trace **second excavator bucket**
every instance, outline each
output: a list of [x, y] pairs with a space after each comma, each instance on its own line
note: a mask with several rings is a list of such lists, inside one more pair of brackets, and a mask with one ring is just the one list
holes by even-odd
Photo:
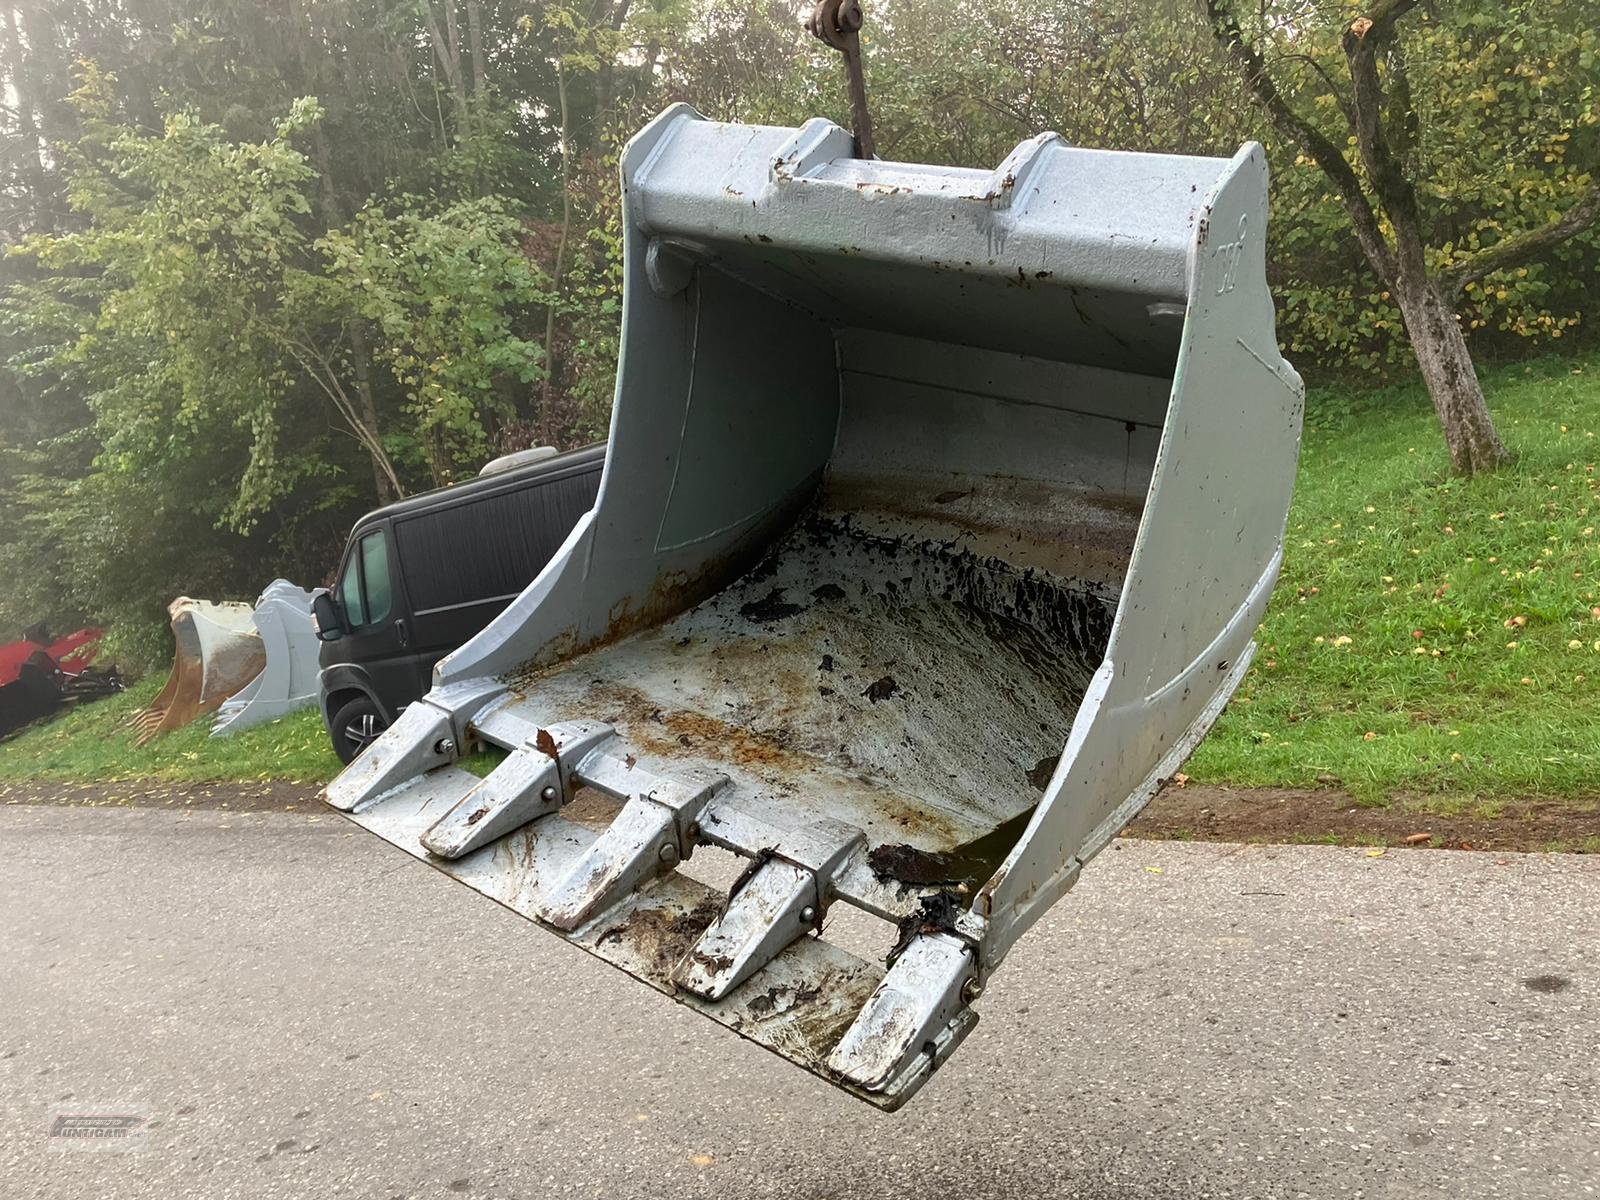
[[253, 626], [251, 605], [234, 602], [215, 603], [180, 597], [167, 606], [175, 643], [174, 663], [166, 684], [153, 702], [133, 716], [129, 722], [140, 745], [214, 711], [260, 672], [266, 660], [260, 639]]
[[284, 579], [276, 579], [262, 592], [250, 617], [265, 660], [259, 672], [219, 707], [211, 736], [232, 734], [314, 704], [318, 692], [319, 647], [312, 619], [311, 604], [315, 594]]
[[[1240, 682], [1278, 569], [1298, 450], [1303, 388], [1279, 354], [1265, 276], [1266, 160], [1257, 144], [1228, 160], [1082, 150], [1048, 133], [1024, 142], [993, 172], [852, 158], [851, 134], [824, 120], [793, 129], [714, 123], [679, 105], [637, 135], [624, 153], [625, 275], [623, 341], [609, 449], [598, 500], [540, 576], [482, 633], [438, 665], [435, 686], [327, 789], [327, 801], [361, 826], [748, 1038], [885, 1109], [903, 1104], [971, 1030], [982, 986], [1015, 942], [1195, 748]], [[848, 949], [822, 921], [832, 905], [887, 920], [881, 945]], [[721, 884], [688, 860], [707, 846], [739, 856], [746, 868]], [[485, 778], [456, 764], [477, 746], [506, 752]]]

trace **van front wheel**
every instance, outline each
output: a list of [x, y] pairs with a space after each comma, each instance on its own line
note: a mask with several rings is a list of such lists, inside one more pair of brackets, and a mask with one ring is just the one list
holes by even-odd
[[369, 696], [361, 695], [347, 702], [338, 709], [331, 723], [335, 751], [342, 762], [348, 764], [355, 760], [364, 750], [384, 732], [388, 723], [374, 701]]

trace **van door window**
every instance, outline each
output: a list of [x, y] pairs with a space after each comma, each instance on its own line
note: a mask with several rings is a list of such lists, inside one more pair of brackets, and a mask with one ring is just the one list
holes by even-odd
[[383, 621], [392, 609], [392, 590], [386, 541], [383, 531], [379, 530], [364, 535], [348, 561], [340, 583], [340, 594], [346, 618], [352, 627], [358, 628]]
[[346, 620], [352, 628], [366, 625], [365, 611], [360, 584], [361, 555], [357, 552], [349, 557], [340, 584], [340, 598]]
[[367, 535], [362, 539], [361, 549], [367, 617], [368, 624], [384, 620], [389, 614], [392, 606], [392, 590], [389, 569], [389, 560], [385, 536], [381, 530]]

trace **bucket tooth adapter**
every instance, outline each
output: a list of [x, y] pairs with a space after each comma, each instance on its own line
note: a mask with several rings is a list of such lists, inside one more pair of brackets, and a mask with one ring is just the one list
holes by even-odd
[[217, 712], [211, 736], [231, 734], [284, 716], [314, 703], [318, 694], [319, 644], [312, 621], [311, 604], [315, 594], [283, 579], [275, 580], [261, 593], [250, 619], [260, 642], [265, 664], [249, 682], [222, 703]]
[[[851, 133], [820, 119], [795, 130], [711, 122], [677, 105], [626, 147], [623, 338], [608, 455], [597, 501], [535, 581], [484, 631], [437, 666], [434, 688], [326, 789], [326, 801], [369, 831], [714, 1020], [883, 1109], [903, 1105], [976, 1023], [973, 1004], [1009, 950], [1196, 747], [1243, 678], [1279, 567], [1300, 438], [1303, 387], [1279, 353], [1265, 274], [1267, 166], [1259, 144], [1226, 159], [1082, 150], [1044, 133], [989, 172], [854, 158]], [[823, 916], [840, 903], [892, 923], [875, 952], [856, 954], [830, 940]], [[690, 858], [707, 845], [741, 856], [747, 867], [730, 886], [701, 881]], [[456, 764], [479, 747], [507, 752], [483, 779]]]
[[136, 733], [136, 743], [141, 746], [204, 715], [212, 713], [262, 671], [267, 659], [260, 638], [252, 622], [252, 608], [248, 604], [233, 602], [216, 603], [180, 597], [167, 606], [175, 642], [174, 664], [165, 686], [152, 703], [133, 716], [128, 724]]

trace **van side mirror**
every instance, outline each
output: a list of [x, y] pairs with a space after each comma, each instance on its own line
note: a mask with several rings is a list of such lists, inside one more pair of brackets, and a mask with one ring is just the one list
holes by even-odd
[[331, 592], [323, 591], [314, 596], [311, 607], [314, 626], [318, 640], [326, 642], [338, 640], [348, 632]]

